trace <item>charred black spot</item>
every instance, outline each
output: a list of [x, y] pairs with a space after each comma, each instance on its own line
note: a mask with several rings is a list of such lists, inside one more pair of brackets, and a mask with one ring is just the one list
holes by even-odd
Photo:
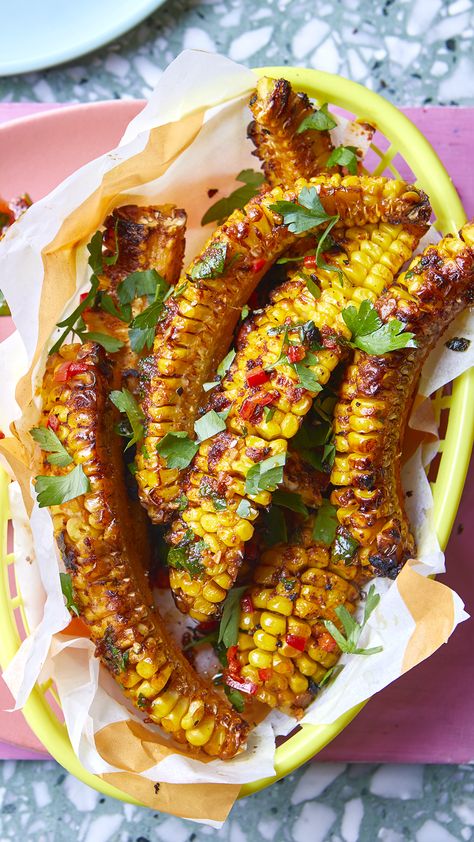
[[461, 337], [453, 337], [445, 343], [445, 347], [446, 347], [450, 350], [457, 352], [463, 352], [467, 350], [471, 344], [469, 340], [465, 338]]
[[396, 559], [390, 558], [385, 558], [381, 556], [370, 556], [369, 561], [372, 566], [377, 572], [378, 575], [394, 579], [397, 577], [402, 565], [398, 563]]

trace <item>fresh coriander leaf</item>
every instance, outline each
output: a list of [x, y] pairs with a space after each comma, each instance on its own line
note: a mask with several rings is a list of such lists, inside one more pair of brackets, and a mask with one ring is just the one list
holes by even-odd
[[339, 220], [341, 216], [337, 215], [332, 217], [326, 229], [325, 229], [318, 242], [316, 252], [316, 263], [318, 267], [338, 274], [340, 282], [343, 283], [343, 271], [338, 267], [331, 264], [327, 264], [322, 257], [323, 249], [328, 247], [332, 241], [330, 235], [331, 230]]
[[278, 544], [286, 544], [288, 541], [288, 537], [286, 521], [284, 513], [279, 506], [272, 505], [268, 511], [263, 513], [262, 519], [263, 521], [263, 532], [265, 545], [270, 548]]
[[326, 213], [322, 205], [315, 187], [305, 188], [300, 191], [297, 203], [286, 201], [279, 201], [269, 206], [271, 210], [283, 216], [283, 222], [288, 228], [288, 230], [294, 233], [301, 233], [311, 230], [333, 218]]
[[191, 462], [199, 448], [199, 444], [191, 440], [186, 432], [178, 431], [168, 433], [164, 436], [156, 447], [157, 452], [165, 461], [168, 468], [173, 469], [182, 469], [187, 467]]
[[227, 649], [232, 646], [236, 645], [238, 637], [240, 613], [240, 600], [247, 588], [248, 587], [244, 586], [230, 589], [224, 604], [219, 628], [218, 643], [223, 643]]
[[231, 704], [236, 710], [237, 712], [242, 713], [245, 708], [245, 702], [243, 694], [238, 690], [228, 687], [230, 686], [224, 685], [224, 691]]
[[233, 349], [231, 349], [218, 366], [217, 371], [217, 375], [221, 378], [225, 377], [224, 376], [230, 368], [236, 356], [236, 351]]
[[236, 510], [236, 514], [242, 518], [248, 518], [251, 514], [253, 510], [249, 502], [242, 498]]
[[383, 324], [372, 302], [368, 300], [361, 301], [358, 311], [354, 305], [351, 305], [342, 310], [342, 316], [354, 339], [359, 336], [365, 336], [373, 333], [379, 329]]
[[380, 601], [380, 594], [377, 593], [373, 584], [372, 584], [367, 592], [366, 597], [364, 612], [363, 625], [365, 625], [373, 612], [378, 605]]
[[[94, 274], [91, 278], [91, 287], [86, 297], [74, 310], [67, 318], [56, 324], [58, 328], [64, 327], [65, 329], [57, 341], [53, 345], [49, 351], [49, 356], [57, 352], [70, 332], [74, 332], [76, 326], [83, 330], [82, 313], [88, 308], [91, 307], [95, 299], [99, 286], [99, 280]], [[76, 323], [82, 322], [80, 326]]]
[[103, 234], [101, 231], [97, 231], [93, 236], [87, 245], [87, 249], [89, 253], [88, 263], [95, 275], [100, 275], [103, 271], [103, 257], [102, 253], [103, 243]]
[[276, 489], [273, 494], [272, 501], [275, 505], [286, 508], [294, 512], [302, 515], [306, 517], [308, 516], [308, 510], [303, 501], [300, 494], [282, 489]]
[[259, 462], [252, 466], [247, 473], [245, 483], [245, 490], [248, 495], [258, 495], [260, 491], [269, 490], [273, 490], [283, 481], [283, 469], [286, 459], [286, 453], [278, 453]]
[[190, 274], [194, 280], [201, 279], [213, 279], [222, 275], [224, 271], [225, 262], [227, 251], [227, 243], [216, 242], [208, 248], [204, 254], [203, 259], [197, 262], [192, 268]]
[[130, 322], [131, 316], [131, 309], [129, 305], [125, 305], [117, 307], [111, 295], [102, 291], [99, 295], [99, 305], [101, 309], [116, 318], [126, 323]]
[[405, 325], [397, 319], [392, 319], [377, 330], [370, 334], [356, 337], [353, 342], [356, 347], [368, 354], [373, 355], [382, 355], [389, 352], [405, 348], [416, 348], [417, 344], [415, 338], [415, 334], [405, 331]]
[[79, 611], [75, 602], [74, 598], [74, 594], [72, 582], [70, 574], [62, 572], [60, 572], [60, 577], [61, 589], [64, 596], [66, 600], [66, 607], [70, 612], [75, 614], [79, 617]]
[[102, 643], [102, 654], [106, 662], [115, 674], [118, 674], [125, 671], [128, 664], [129, 656], [129, 651], [124, 652], [116, 645], [115, 640], [114, 630], [111, 626], [107, 626]]
[[248, 316], [250, 312], [250, 307], [249, 309], [248, 305], [244, 305], [241, 310], [241, 313], [240, 317], [243, 322]]
[[217, 380], [215, 381], [207, 382], [203, 383], [203, 391], [207, 392], [219, 385], [220, 381], [221, 380]]
[[115, 390], [110, 393], [110, 399], [120, 412], [126, 415], [131, 427], [133, 435], [125, 449], [127, 449], [144, 437], [144, 428], [143, 424], [144, 418], [143, 414], [136, 400], [129, 390], [124, 388], [121, 390]]
[[330, 548], [335, 538], [338, 523], [337, 520], [337, 508], [330, 503], [328, 499], [323, 499], [321, 506], [317, 509], [314, 521], [312, 533], [312, 538]]
[[351, 615], [344, 606], [339, 606], [334, 610], [343, 625], [346, 637], [339, 631], [332, 621], [328, 620], [323, 621], [325, 626], [338, 645], [342, 652], [367, 656], [378, 653], [383, 650], [383, 646], [374, 647], [366, 649], [356, 647], [363, 628]]
[[100, 345], [109, 353], [114, 353], [124, 346], [123, 342], [110, 335], [97, 332], [87, 332], [80, 335], [83, 341], [95, 342]]
[[154, 269], [137, 271], [130, 274], [117, 286], [117, 294], [120, 302], [123, 306], [130, 303], [137, 298], [147, 296], [155, 296], [158, 287], [163, 290], [163, 295], [167, 292], [169, 287], [164, 278]]
[[299, 385], [311, 392], [315, 394], [322, 390], [322, 387], [314, 373], [301, 361], [293, 364], [294, 369], [298, 376], [299, 380], [298, 386]]
[[319, 689], [329, 684], [329, 682], [333, 682], [343, 669], [345, 665], [338, 664], [330, 668], [319, 682]]
[[214, 221], [220, 223], [226, 219], [234, 210], [242, 208], [247, 204], [247, 202], [257, 194], [264, 180], [264, 175], [251, 169], [247, 169], [242, 171], [236, 176], [236, 180], [241, 182], [245, 185], [236, 189], [227, 197], [221, 198], [208, 209], [202, 218], [201, 223], [202, 226]]
[[297, 130], [298, 134], [310, 129], [320, 131], [326, 131], [334, 128], [337, 126], [337, 122], [328, 110], [328, 103], [325, 103], [313, 113], [304, 118]]
[[337, 531], [335, 540], [332, 548], [331, 559], [332, 562], [339, 563], [342, 561], [346, 565], [350, 563], [359, 545], [359, 543], [351, 536], [349, 532], [342, 527], [339, 527]]
[[263, 410], [265, 422], [267, 422], [271, 421], [275, 413], [276, 409], [277, 408], [273, 406], [265, 406]]
[[203, 540], [191, 543], [185, 547], [173, 547], [169, 549], [167, 559], [168, 566], [186, 570], [192, 578], [198, 578], [204, 572], [205, 568], [202, 562], [202, 552], [206, 546]]
[[358, 170], [358, 165], [357, 148], [353, 146], [339, 146], [334, 149], [328, 159], [326, 166], [331, 167], [338, 165], [346, 167], [350, 174], [356, 175]]
[[308, 290], [317, 301], [321, 295], [321, 291], [319, 287], [310, 277], [306, 277], [305, 280], [306, 286]]
[[179, 297], [183, 294], [186, 289], [188, 285], [188, 281], [184, 281], [184, 282], [174, 289], [172, 294], [175, 298]]
[[[203, 477], [200, 483], [199, 490], [200, 497], [207, 497], [211, 499], [217, 512], [226, 510], [227, 506], [227, 502], [225, 496], [219, 495], [219, 494], [215, 487], [207, 477]], [[187, 504], [187, 500], [185, 497], [186, 502], [185, 509]]]
[[73, 459], [67, 451], [55, 433], [50, 429], [46, 427], [37, 427], [30, 430], [30, 434], [35, 441], [39, 444], [42, 450], [51, 454], [47, 459], [50, 464], [64, 467], [72, 463]]
[[70, 500], [82, 495], [88, 491], [90, 486], [89, 480], [83, 470], [82, 465], [78, 465], [70, 472], [63, 476], [37, 476], [35, 488], [39, 507], [43, 507], [59, 505]]
[[104, 263], [108, 266], [114, 265], [118, 262], [119, 252], [118, 229], [119, 220], [118, 217], [115, 221], [114, 230], [114, 252], [110, 255], [102, 255], [103, 264]]
[[143, 329], [137, 328], [129, 328], [128, 334], [131, 348], [134, 353], [139, 354], [146, 346], [149, 350], [153, 345], [155, 334], [155, 327]]
[[155, 328], [163, 309], [163, 302], [161, 298], [158, 298], [138, 315], [134, 318], [130, 324], [130, 329], [139, 329], [144, 330], [150, 328]]
[[210, 438], [227, 429], [225, 422], [215, 410], [210, 410], [194, 423], [194, 430], [200, 442]]

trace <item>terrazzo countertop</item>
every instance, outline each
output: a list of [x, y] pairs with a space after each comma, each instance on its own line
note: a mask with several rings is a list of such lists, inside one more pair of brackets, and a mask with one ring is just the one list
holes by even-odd
[[[474, 105], [474, 12], [472, 0], [331, 0], [267, 0], [257, 3], [246, 0], [170, 0], [147, 20], [118, 41], [74, 63], [40, 73], [0, 79], [0, 101], [81, 102], [115, 98], [140, 98], [148, 95], [166, 65], [185, 47], [218, 51], [248, 65], [297, 64], [339, 73], [361, 82], [400, 105]], [[0, 842], [19, 838], [41, 842], [154, 842], [202, 842], [213, 838], [230, 842], [376, 842], [452, 842], [474, 838], [474, 769], [470, 766], [375, 766], [313, 763], [270, 788], [235, 805], [224, 828], [219, 831], [106, 799], [68, 775], [55, 762], [5, 761], [0, 766]]]

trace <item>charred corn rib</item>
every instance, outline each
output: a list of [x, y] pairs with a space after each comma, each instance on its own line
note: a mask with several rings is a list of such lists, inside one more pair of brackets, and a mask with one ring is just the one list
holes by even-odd
[[[81, 615], [88, 625], [99, 656], [133, 704], [181, 743], [222, 758], [233, 757], [246, 739], [247, 724], [198, 677], [167, 633], [164, 622], [154, 607], [152, 596], [143, 572], [143, 561], [147, 554], [146, 533], [139, 530], [129, 506], [123, 480], [120, 440], [113, 434], [114, 410], [107, 398], [110, 370], [100, 346], [88, 344], [62, 346], [60, 353], [49, 358], [43, 387], [44, 405], [41, 425], [52, 427], [74, 461], [66, 467], [53, 466], [44, 458], [42, 474], [62, 477], [76, 466], [81, 466], [89, 481], [89, 490], [81, 496], [51, 508], [56, 539], [74, 587], [75, 599]], [[64, 381], [64, 363], [75, 363], [71, 376]]]
[[300, 180], [290, 189], [276, 188], [251, 200], [243, 210], [237, 210], [214, 233], [201, 254], [193, 261], [168, 302], [165, 317], [158, 327], [152, 355], [143, 360], [140, 384], [143, 395], [141, 406], [145, 419], [144, 447], [137, 455], [137, 479], [141, 500], [153, 522], [163, 522], [176, 511], [179, 492], [177, 469], [168, 470], [155, 449], [166, 433], [179, 430], [191, 434], [203, 397], [202, 384], [214, 377], [215, 368], [225, 353], [241, 309], [269, 266], [287, 247], [301, 236], [290, 232], [270, 206], [280, 200], [295, 202], [304, 187], [315, 187], [326, 212], [332, 215], [339, 214], [342, 221], [349, 226], [385, 221], [405, 224], [414, 234], [420, 235], [430, 214], [427, 197], [414, 188], [397, 181], [378, 178], [335, 175], [329, 178], [319, 177], [310, 181]]
[[[185, 241], [186, 213], [170, 205], [155, 207], [141, 207], [129, 205], [116, 208], [106, 220], [103, 238], [105, 258], [118, 253], [117, 261], [110, 265], [104, 264], [104, 271], [100, 278], [100, 291], [110, 295], [116, 307], [120, 304], [117, 294], [117, 287], [130, 273], [154, 269], [171, 285], [175, 284], [181, 272]], [[117, 374], [132, 391], [136, 392], [138, 373], [138, 355], [132, 351], [129, 340], [128, 324], [97, 307], [85, 312], [83, 316], [89, 331], [108, 333], [124, 343], [123, 347], [113, 356]], [[136, 317], [148, 304], [146, 297], [139, 297], [132, 302], [132, 318]]]
[[364, 578], [346, 579], [347, 569], [331, 564], [329, 549], [312, 538], [313, 516], [305, 521], [296, 544], [279, 545], [263, 553], [261, 561], [254, 570], [251, 585], [242, 599], [237, 648], [240, 682], [260, 701], [299, 718], [318, 690], [318, 684], [338, 659], [340, 652], [334, 640], [324, 627], [323, 620], [330, 620], [341, 628], [335, 609], [343, 605], [352, 614], [355, 608]]
[[[391, 282], [416, 245], [418, 237], [399, 226], [381, 224], [346, 232], [343, 251], [332, 258], [335, 267], [344, 268], [345, 277], [342, 286], [335, 272], [321, 270], [322, 290], [319, 299], [313, 296], [305, 283], [312, 270], [304, 268], [293, 270], [292, 277], [271, 295], [269, 306], [253, 319], [253, 328], [242, 329], [235, 360], [220, 386], [213, 392], [207, 410], [228, 411], [225, 430], [202, 443], [182, 484], [186, 499], [185, 509], [174, 523], [167, 539], [189, 557], [170, 571], [170, 583], [179, 608], [199, 620], [218, 614], [229, 589], [233, 584], [242, 558], [244, 543], [251, 538], [259, 507], [269, 505], [276, 483], [268, 483], [265, 488], [252, 493], [246, 486], [249, 471], [263, 461], [281, 454], [284, 460], [289, 440], [295, 435], [318, 390], [326, 383], [346, 348], [339, 340], [350, 337], [340, 311], [350, 302], [373, 297]], [[303, 370], [313, 378], [314, 387], [306, 386], [299, 379], [303, 374], [288, 363], [292, 356], [303, 366], [307, 353], [310, 361]], [[192, 569], [188, 559], [194, 560], [199, 546], [199, 566]], [[314, 342], [321, 344], [316, 357], [310, 350]], [[269, 407], [274, 415], [265, 416], [264, 407]], [[313, 283], [318, 282], [318, 274], [312, 272]], [[294, 344], [285, 345], [288, 336]], [[216, 499], [223, 502], [216, 508]]]
[[325, 169], [327, 161], [333, 148], [329, 132], [311, 129], [298, 133], [299, 128], [303, 120], [315, 112], [306, 94], [293, 92], [289, 82], [284, 79], [274, 80], [264, 76], [258, 82], [256, 91], [249, 102], [254, 118], [248, 128], [248, 135], [256, 147], [254, 154], [261, 160], [266, 179], [272, 185], [293, 183], [297, 177], [310, 178]]
[[455, 316], [474, 299], [474, 226], [471, 222], [461, 232], [461, 237], [446, 237], [435, 247], [430, 245], [421, 256], [415, 258], [409, 268], [375, 305], [384, 324], [394, 317], [400, 319], [415, 336], [418, 346], [374, 357], [357, 350], [352, 364], [348, 367], [335, 411], [334, 424], [337, 453], [331, 477], [334, 489], [331, 500], [338, 508], [337, 516], [342, 530], [346, 530], [359, 544], [354, 560], [370, 567], [373, 573], [395, 577], [402, 564], [414, 553], [414, 543], [404, 509], [400, 478], [400, 458], [405, 427], [422, 365], [428, 353]]

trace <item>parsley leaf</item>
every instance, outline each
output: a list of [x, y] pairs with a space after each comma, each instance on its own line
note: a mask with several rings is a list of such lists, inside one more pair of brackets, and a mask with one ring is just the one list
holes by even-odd
[[337, 123], [333, 116], [328, 112], [328, 103], [325, 103], [313, 113], [305, 117], [297, 129], [297, 134], [301, 133], [307, 130], [311, 129], [319, 131], [326, 131], [336, 127]]
[[311, 392], [316, 393], [322, 390], [322, 387], [314, 373], [307, 366], [303, 361], [292, 364], [292, 366], [299, 377], [299, 385]]
[[242, 498], [240, 501], [238, 506], [236, 510], [237, 515], [242, 518], [247, 518], [251, 515], [253, 511], [249, 501]]
[[263, 529], [264, 543], [269, 548], [281, 543], [287, 543], [288, 537], [286, 521], [284, 513], [280, 507], [276, 505], [272, 505], [268, 511], [263, 513], [262, 519], [263, 521]]
[[120, 282], [117, 288], [117, 294], [120, 302], [123, 306], [130, 303], [137, 298], [147, 296], [155, 296], [157, 287], [164, 288], [165, 293], [168, 289], [168, 285], [162, 276], [154, 269], [137, 271], [130, 274]]
[[226, 685], [224, 687], [224, 691], [232, 706], [235, 708], [237, 712], [242, 713], [245, 708], [245, 702], [243, 694], [238, 690], [232, 688]]
[[273, 493], [272, 502], [276, 505], [289, 509], [289, 510], [307, 517], [308, 515], [308, 510], [302, 499], [300, 494], [285, 490], [286, 489], [275, 489], [277, 490]]
[[194, 422], [194, 429], [199, 441], [203, 441], [225, 430], [226, 430], [226, 424], [222, 417], [215, 410], [211, 410]]
[[131, 320], [131, 309], [129, 305], [121, 305], [117, 306], [114, 301], [114, 300], [110, 294], [101, 291], [98, 296], [98, 302], [101, 309], [116, 318], [127, 323]]
[[241, 182], [245, 185], [236, 189], [227, 197], [221, 198], [208, 209], [202, 218], [201, 225], [204, 226], [210, 222], [217, 221], [220, 225], [234, 210], [242, 208], [247, 204], [247, 202], [257, 194], [264, 180], [264, 175], [251, 169], [247, 169], [242, 171], [236, 176], [236, 180]]
[[356, 541], [344, 527], [338, 527], [335, 540], [332, 548], [331, 557], [332, 563], [340, 563], [341, 561], [346, 565], [350, 563], [356, 551], [359, 546], [359, 542]]
[[232, 646], [236, 645], [238, 637], [240, 613], [240, 600], [247, 589], [246, 585], [241, 587], [232, 588], [225, 599], [219, 628], [218, 643], [223, 643], [227, 649]]
[[125, 448], [126, 450], [134, 444], [142, 439], [144, 435], [144, 428], [143, 424], [144, 418], [143, 414], [136, 400], [129, 390], [124, 388], [121, 390], [115, 390], [110, 393], [110, 399], [121, 413], [125, 413], [132, 429], [132, 437]]
[[82, 341], [87, 341], [94, 342], [102, 346], [108, 353], [115, 353], [125, 344], [120, 340], [108, 334], [96, 332], [86, 332], [80, 334]]
[[[225, 496], [219, 494], [217, 488], [212, 484], [210, 479], [204, 476], [201, 480], [199, 488], [199, 495], [202, 497], [207, 497], [211, 499], [214, 505], [215, 511], [217, 512], [226, 510], [227, 506], [227, 502]], [[187, 503], [187, 499], [184, 495], [185, 504], [182, 510], [186, 509]]]
[[319, 299], [321, 295], [321, 291], [318, 285], [308, 276], [305, 280], [306, 286], [308, 290], [315, 299]]
[[66, 607], [70, 612], [75, 614], [79, 617], [79, 611], [75, 603], [74, 598], [74, 594], [72, 582], [70, 574], [62, 572], [60, 572], [60, 577], [61, 589], [64, 596], [66, 600]]
[[216, 242], [209, 247], [204, 254], [203, 259], [197, 262], [192, 268], [190, 274], [194, 280], [201, 279], [213, 279], [218, 277], [223, 274], [227, 252], [227, 243]]
[[327, 166], [332, 167], [338, 165], [346, 167], [349, 173], [356, 176], [358, 170], [358, 166], [357, 148], [353, 146], [339, 146], [333, 150], [327, 161]]
[[323, 499], [321, 506], [317, 509], [314, 521], [312, 533], [312, 538], [316, 541], [320, 542], [329, 547], [335, 539], [337, 526], [337, 508], [331, 504], [329, 500]]
[[342, 652], [368, 656], [382, 651], [384, 647], [380, 646], [365, 649], [357, 647], [363, 628], [380, 601], [380, 595], [376, 593], [374, 585], [371, 585], [367, 594], [364, 616], [362, 624], [357, 622], [343, 605], [338, 606], [335, 611], [344, 628], [345, 636], [340, 632], [332, 621], [328, 620], [324, 620], [324, 625], [338, 645]]
[[37, 427], [30, 430], [30, 434], [35, 441], [39, 444], [42, 450], [51, 454], [47, 459], [50, 464], [65, 467], [74, 461], [63, 445], [55, 433], [47, 427]]
[[49, 351], [49, 356], [57, 352], [70, 332], [76, 333], [81, 339], [81, 331], [84, 326], [82, 319], [82, 314], [87, 308], [91, 307], [95, 299], [99, 286], [99, 280], [94, 274], [91, 278], [91, 286], [87, 295], [84, 299], [73, 311], [67, 318], [57, 323], [58, 328], [64, 327], [65, 329], [58, 339], [53, 345]]
[[273, 490], [283, 481], [283, 469], [286, 459], [286, 453], [277, 453], [257, 463], [250, 468], [246, 475], [245, 484], [245, 490], [248, 495], [257, 495], [260, 491], [269, 490]]
[[36, 476], [36, 494], [39, 507], [54, 506], [66, 502], [79, 496], [89, 491], [90, 485], [88, 477], [84, 473], [82, 465], [77, 465], [72, 471], [63, 476]]
[[231, 349], [221, 362], [217, 368], [217, 375], [219, 379], [214, 381], [208, 382], [203, 384], [203, 390], [207, 392], [218, 385], [220, 381], [224, 376], [230, 368], [234, 359], [236, 355], [236, 351], [233, 349]]
[[327, 264], [322, 257], [323, 248], [327, 248], [332, 242], [330, 235], [330, 233], [335, 224], [339, 221], [340, 217], [339, 215], [335, 215], [330, 221], [326, 229], [325, 229], [318, 242], [315, 255], [317, 267], [329, 271], [338, 273], [340, 283], [342, 284], [343, 278], [343, 271], [338, 267], [331, 264]]
[[186, 432], [182, 431], [174, 431], [165, 434], [156, 447], [157, 452], [165, 461], [168, 468], [173, 469], [181, 469], [185, 468], [190, 464], [196, 453], [199, 447], [198, 443], [191, 440]]
[[345, 322], [352, 334], [352, 345], [371, 355], [382, 355], [389, 352], [409, 347], [413, 348], [417, 346], [413, 333], [405, 331], [405, 326], [399, 319], [393, 319], [383, 324], [372, 302], [366, 300], [361, 303], [358, 312], [352, 304], [341, 312]]
[[103, 270], [103, 258], [102, 254], [103, 240], [103, 234], [101, 231], [97, 231], [93, 236], [87, 246], [87, 250], [89, 253], [88, 263], [95, 275], [100, 275]]
[[270, 205], [271, 210], [283, 216], [283, 222], [288, 228], [288, 230], [294, 233], [302, 233], [313, 229], [325, 222], [335, 219], [326, 213], [322, 205], [315, 187], [308, 188], [303, 187], [298, 196], [298, 202], [280, 201]]
[[204, 572], [205, 568], [201, 560], [202, 552], [206, 546], [203, 541], [198, 541], [187, 544], [187, 546], [181, 546], [171, 547], [168, 552], [167, 560], [167, 564], [172, 567], [179, 569], [184, 569], [189, 573], [192, 578], [197, 578]]

